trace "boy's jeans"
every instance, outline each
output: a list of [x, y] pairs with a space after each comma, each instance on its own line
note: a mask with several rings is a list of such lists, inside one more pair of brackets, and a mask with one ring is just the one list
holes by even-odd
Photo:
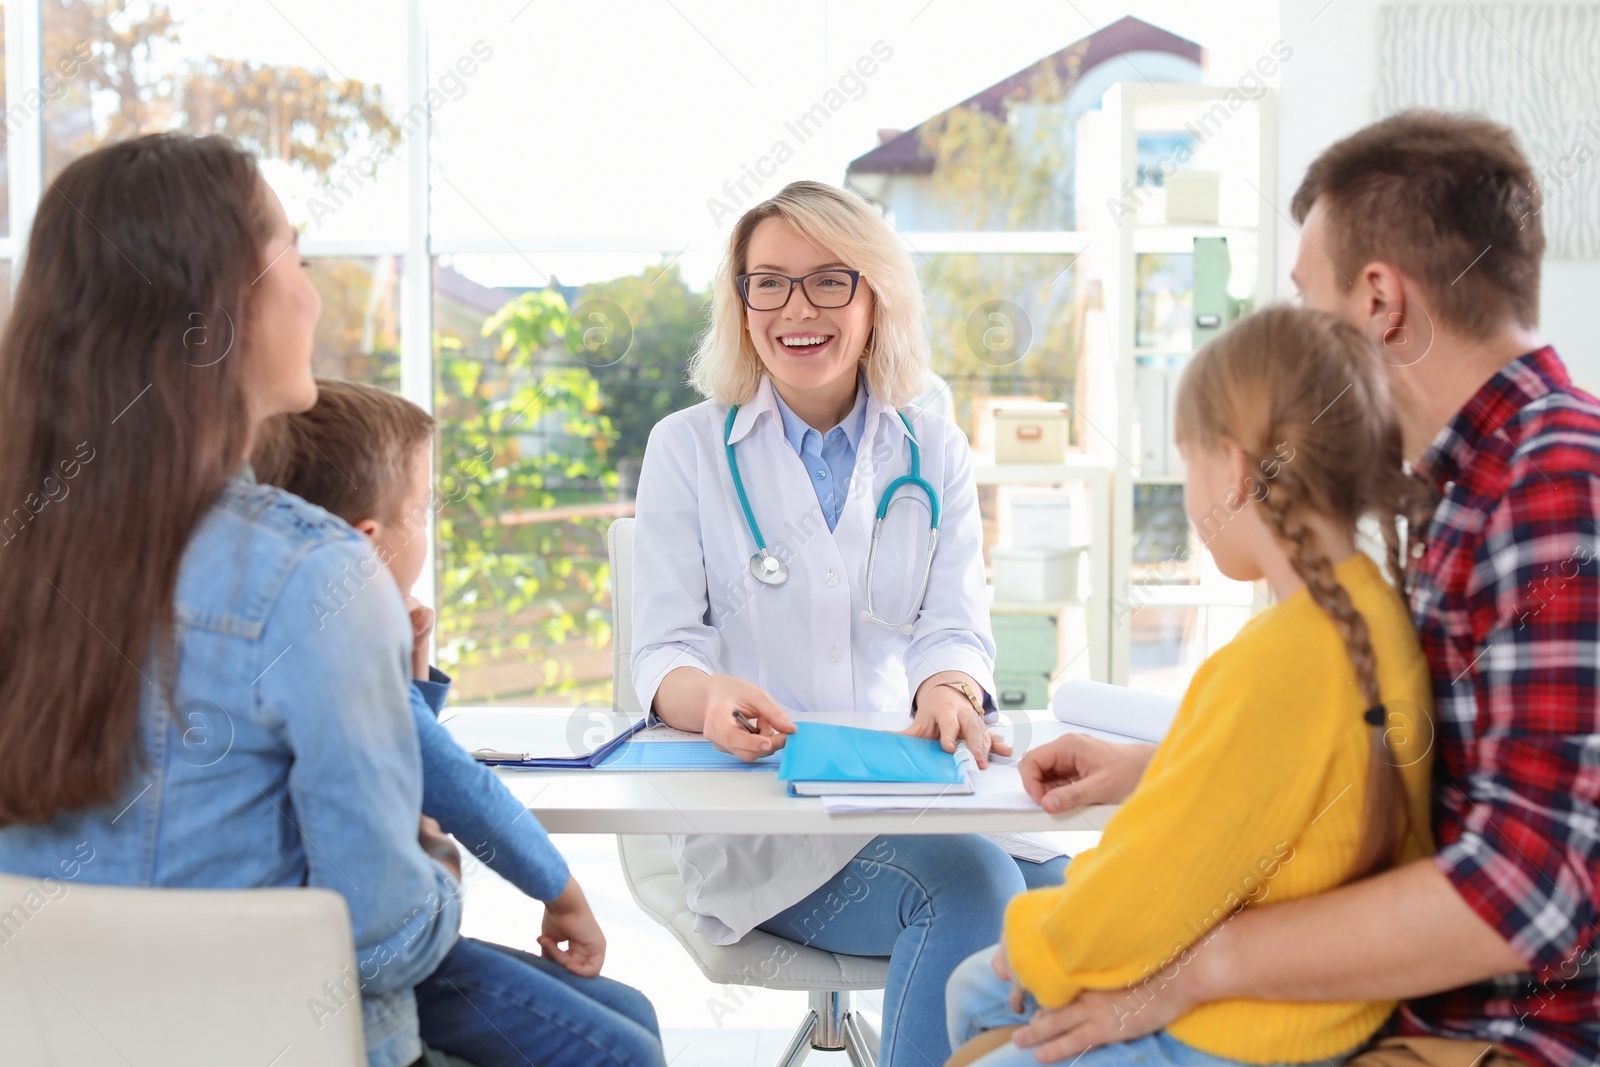
[[[1026, 1024], [1038, 1007], [1029, 996], [1022, 1015], [1016, 1014], [1009, 1006], [1010, 986], [996, 976], [991, 962], [999, 946], [991, 946], [967, 958], [956, 969], [948, 983], [946, 993], [947, 1022], [951, 1047], [956, 1049], [985, 1030]], [[1075, 1067], [1240, 1067], [1240, 1062], [1213, 1056], [1186, 1045], [1161, 1030], [1154, 1034], [1122, 1043], [1095, 1047], [1071, 1061]], [[1038, 1067], [1034, 1048], [1022, 1048], [1009, 1043], [976, 1061], [972, 1067]]]
[[554, 962], [516, 950], [464, 937], [455, 945], [436, 971], [415, 988], [421, 1033], [425, 1045], [461, 1057], [477, 1067], [536, 1064], [540, 1067], [663, 1067], [664, 1059], [655, 1012], [647, 998], [633, 988], [603, 977], [577, 977]]

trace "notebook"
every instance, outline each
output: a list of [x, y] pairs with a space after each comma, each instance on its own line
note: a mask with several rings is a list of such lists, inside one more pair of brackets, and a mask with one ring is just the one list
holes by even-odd
[[803, 796], [931, 795], [972, 794], [975, 788], [976, 764], [964, 745], [958, 746], [955, 754], [945, 753], [936, 739], [910, 737], [899, 733], [840, 725], [801, 721], [784, 745], [778, 771], [778, 780], [788, 782], [790, 795]]

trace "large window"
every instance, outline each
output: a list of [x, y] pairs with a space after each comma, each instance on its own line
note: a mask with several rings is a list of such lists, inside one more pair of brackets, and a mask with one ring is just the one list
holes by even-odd
[[[266, 5], [187, 0], [34, 0], [5, 8], [15, 58], [38, 42], [37, 84], [13, 61], [8, 151], [0, 156], [0, 219], [0, 270], [8, 275], [41, 185], [80, 154], [113, 139], [161, 129], [226, 134], [252, 150], [297, 227], [324, 305], [314, 351], [316, 373], [377, 383], [428, 407], [439, 417], [437, 518], [422, 595], [439, 609], [438, 654], [463, 701], [564, 704], [609, 700], [611, 664], [605, 527], [630, 512], [647, 434], [662, 416], [699, 400], [684, 383], [684, 364], [703, 326], [710, 282], [738, 213], [791, 181], [808, 177], [851, 187], [876, 201], [906, 240], [924, 285], [937, 385], [930, 397], [981, 443], [988, 398], [1021, 395], [1070, 405], [1076, 444], [1099, 432], [1082, 390], [1086, 327], [1103, 305], [1076, 265], [1084, 210], [1077, 124], [1115, 78], [1197, 79], [1200, 47], [1157, 27], [1135, 28], [1137, 47], [1089, 48], [1096, 27], [1073, 7], [1037, 2], [1013, 17], [1032, 32], [993, 36], [981, 48], [937, 23], [973, 15], [922, 4], [816, 5], [803, 16], [720, 0], [690, 6], [605, 0], [570, 6], [503, 0], [460, 6], [421, 0], [274, 0]], [[1169, 667], [1187, 621], [1153, 605], [1139, 625], [1153, 670]], [[1152, 498], [1142, 512], [1141, 551], [1171, 555], [1173, 505]], [[1259, 41], [1230, 38], [1212, 57], [1223, 68], [1260, 51]]]
[[[227, 134], [253, 150], [301, 235], [324, 306], [314, 353], [317, 373], [383, 384], [433, 408], [439, 420], [432, 595], [439, 612], [438, 659], [457, 677], [456, 698], [475, 703], [565, 703], [610, 699], [611, 662], [606, 526], [629, 513], [648, 432], [663, 415], [699, 400], [684, 383], [684, 365], [704, 321], [709, 282], [737, 213], [791, 179], [842, 180], [835, 164], [877, 140], [865, 96], [886, 91], [905, 17], [857, 13], [850, 26], [819, 27], [818, 65], [790, 63], [793, 41], [760, 19], [718, 19], [714, 35], [670, 5], [598, 9], [498, 4], [426, 16], [422, 1], [213, 5], [201, 0], [41, 0], [42, 68], [60, 77], [42, 107], [40, 168], [46, 181], [79, 154], [111, 139], [166, 129]], [[985, 396], [1018, 392], [1054, 400], [1073, 391], [1076, 303], [1070, 255], [920, 255], [942, 403], [970, 431]], [[932, 193], [946, 215], [988, 226], [984, 160], [994, 161], [1019, 197], [1039, 155], [1004, 159], [1009, 133], [992, 122], [930, 130], [927, 149], [950, 164], [951, 179]], [[1057, 175], [1010, 225], [1061, 225], [1071, 174]], [[605, 64], [557, 58], [553, 42], [584, 40], [615, 15], [630, 31], [606, 34]], [[655, 112], [647, 86], [703, 103], [705, 114]], [[988, 324], [998, 310], [1014, 332], [997, 348]], [[661, 64], [662, 48], [695, 55], [695, 62]], [[702, 158], [694, 169], [670, 164], [689, 147]], [[718, 137], [698, 134], [714, 109]], [[420, 250], [429, 270], [405, 270]], [[978, 163], [962, 153], [982, 144]]]

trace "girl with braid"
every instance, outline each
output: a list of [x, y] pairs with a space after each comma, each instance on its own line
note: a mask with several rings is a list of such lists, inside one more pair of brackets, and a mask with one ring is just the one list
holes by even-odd
[[[1178, 390], [1174, 431], [1186, 465], [1185, 510], [1222, 573], [1235, 580], [1265, 582], [1274, 601], [1196, 671], [1168, 734], [1135, 781], [1112, 782], [1120, 765], [1105, 742], [1073, 734], [1029, 753], [1022, 768], [1031, 793], [1049, 811], [1071, 810], [1083, 801], [1122, 800], [1099, 845], [1073, 859], [1062, 886], [1028, 891], [1008, 905], [1002, 945], [972, 956], [957, 969], [946, 991], [953, 1061], [999, 1067], [1062, 1061], [1038, 1035], [1061, 1036], [1051, 1017], [1085, 990], [1129, 987], [1125, 1018], [1206, 948], [1211, 932], [1234, 912], [1320, 893], [1389, 866], [1431, 853], [1428, 802], [1432, 734], [1429, 672], [1402, 598], [1406, 561], [1402, 522], [1412, 507], [1398, 429], [1381, 362], [1362, 334], [1325, 313], [1275, 307], [1247, 317], [1196, 352]], [[1228, 1000], [1203, 1005], [1146, 1038], [1091, 1048], [1076, 1067], [1301, 1063], [1341, 1059], [1374, 1036], [1394, 1007], [1390, 1002], [1289, 1003]], [[1358, 547], [1358, 522], [1376, 520], [1390, 575]]]

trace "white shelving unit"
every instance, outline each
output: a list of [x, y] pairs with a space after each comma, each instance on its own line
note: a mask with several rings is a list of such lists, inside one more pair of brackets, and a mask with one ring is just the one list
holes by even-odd
[[[1078, 191], [1080, 228], [1090, 235], [1079, 263], [1080, 292], [1087, 308], [1079, 363], [1087, 377], [1087, 402], [1077, 413], [1086, 450], [1110, 469], [1108, 549], [1094, 567], [1107, 572], [1101, 606], [1108, 621], [1103, 676], [1110, 682], [1128, 684], [1131, 664], [1130, 614], [1146, 607], [1236, 608], [1252, 603], [1250, 585], [1215, 578], [1200, 585], [1136, 582], [1132, 558], [1134, 487], [1140, 484], [1176, 484], [1182, 479], [1168, 471], [1149, 477], [1141, 470], [1135, 446], [1135, 360], [1141, 354], [1175, 355], [1171, 345], [1138, 345], [1137, 257], [1144, 253], [1191, 253], [1195, 237], [1226, 237], [1233, 270], [1227, 290], [1235, 297], [1250, 295], [1259, 307], [1274, 294], [1277, 209], [1268, 198], [1276, 189], [1276, 106], [1270, 89], [1250, 100], [1233, 87], [1121, 83], [1107, 91], [1100, 111], [1086, 114], [1078, 129]], [[1201, 170], [1219, 173], [1217, 223], [1168, 224], [1163, 213], [1166, 191], [1138, 184], [1140, 134], [1177, 145], [1187, 132], [1193, 144], [1185, 159], [1169, 153], [1162, 171]], [[1169, 427], [1140, 427], [1142, 432], [1169, 432]]]
[[1111, 678], [1110, 639], [1113, 623], [1109, 596], [1111, 576], [1110, 561], [1114, 552], [1112, 541], [1112, 519], [1111, 465], [1103, 458], [1073, 452], [1060, 464], [996, 464], [991, 454], [973, 453], [973, 470], [978, 486], [1019, 486], [1049, 488], [1082, 484], [1088, 499], [1088, 538], [1086, 546], [1090, 584], [1077, 599], [1064, 601], [991, 601], [990, 608], [993, 614], [1031, 614], [1058, 616], [1064, 611], [1081, 606], [1085, 612], [1090, 679], [1103, 682]]

